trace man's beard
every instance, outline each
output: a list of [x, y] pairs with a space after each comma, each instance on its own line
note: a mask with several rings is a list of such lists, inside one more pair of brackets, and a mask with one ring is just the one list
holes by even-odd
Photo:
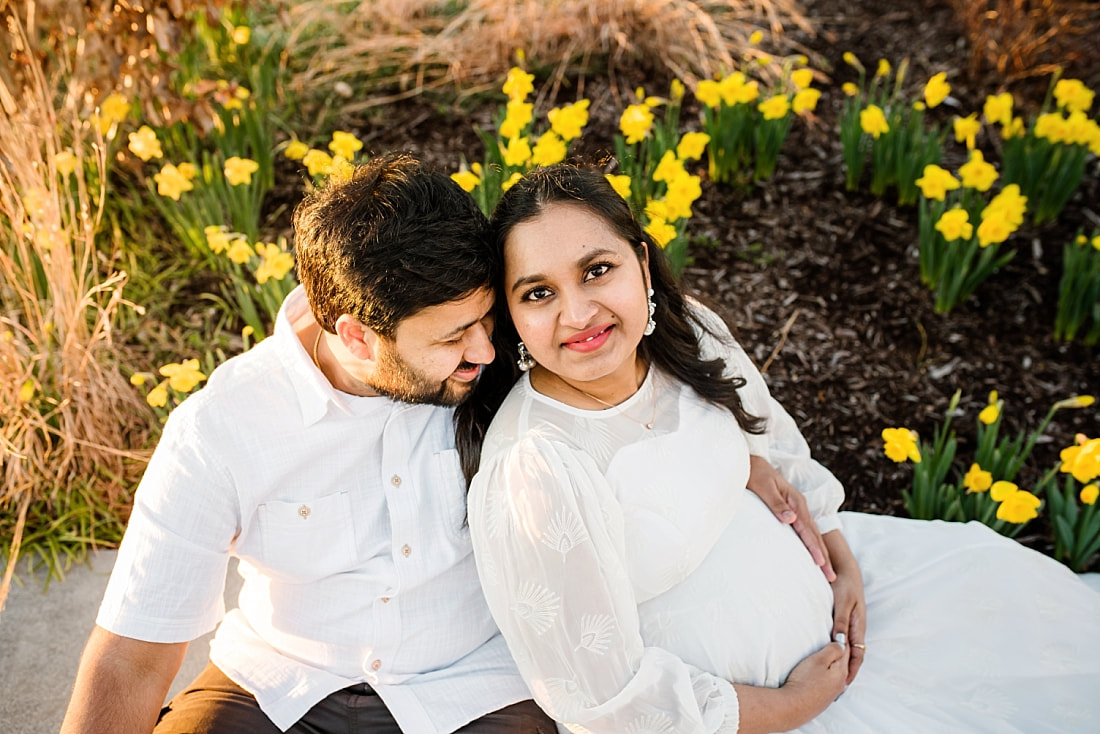
[[[403, 402], [417, 404], [427, 404], [448, 407], [457, 406], [468, 398], [477, 381], [459, 383], [448, 378], [440, 382], [427, 377], [400, 358], [392, 346], [387, 346], [380, 349], [378, 367], [373, 380], [365, 383], [377, 393]], [[455, 370], [470, 369], [478, 365], [463, 362], [457, 366]]]

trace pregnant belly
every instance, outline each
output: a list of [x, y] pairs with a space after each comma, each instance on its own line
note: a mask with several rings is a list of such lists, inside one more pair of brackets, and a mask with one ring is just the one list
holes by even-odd
[[793, 529], [778, 522], [757, 496], [750, 492], [703, 562], [683, 581], [639, 606], [642, 636], [647, 646], [666, 648], [689, 663], [732, 682], [774, 687], [781, 685], [796, 664], [831, 640], [833, 602], [831, 588]]

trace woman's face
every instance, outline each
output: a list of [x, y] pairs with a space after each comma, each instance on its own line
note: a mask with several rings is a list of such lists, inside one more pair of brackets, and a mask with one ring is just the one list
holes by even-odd
[[505, 242], [505, 299], [519, 335], [540, 367], [591, 393], [611, 392], [622, 383], [636, 388], [636, 350], [649, 317], [646, 291], [649, 283], [634, 249], [601, 218], [579, 204], [555, 203], [547, 205], [539, 216], [513, 227]]

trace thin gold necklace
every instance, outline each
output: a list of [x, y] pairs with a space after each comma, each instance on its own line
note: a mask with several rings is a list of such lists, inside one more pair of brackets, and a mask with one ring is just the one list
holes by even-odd
[[[653, 390], [653, 405], [651, 418], [648, 422], [642, 421], [633, 417], [621, 409], [619, 414], [628, 419], [643, 426], [646, 430], [653, 430], [655, 423], [657, 408], [657, 392], [655, 388]], [[592, 400], [609, 408], [618, 408], [620, 406], [607, 402], [571, 384], [564, 380], [560, 380], [571, 388]]]
[[312, 352], [313, 361], [318, 370], [324, 374], [324, 371], [320, 364], [318, 356], [318, 349], [321, 338], [324, 333], [324, 329], [318, 325], [318, 332], [313, 345]]

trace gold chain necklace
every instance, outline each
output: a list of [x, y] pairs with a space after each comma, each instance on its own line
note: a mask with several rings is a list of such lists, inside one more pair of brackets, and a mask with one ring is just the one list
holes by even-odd
[[318, 370], [324, 374], [324, 371], [320, 364], [318, 356], [318, 349], [321, 338], [324, 333], [324, 329], [318, 325], [318, 332], [313, 345], [312, 354], [313, 361]]
[[[648, 430], [653, 430], [655, 423], [657, 408], [657, 392], [654, 385], [653, 392], [653, 405], [651, 418], [648, 422], [642, 421], [633, 417], [622, 410], [618, 414], [642, 426]], [[574, 390], [594, 401], [609, 408], [618, 408], [620, 406], [607, 402], [571, 384], [564, 380], [560, 380]]]

